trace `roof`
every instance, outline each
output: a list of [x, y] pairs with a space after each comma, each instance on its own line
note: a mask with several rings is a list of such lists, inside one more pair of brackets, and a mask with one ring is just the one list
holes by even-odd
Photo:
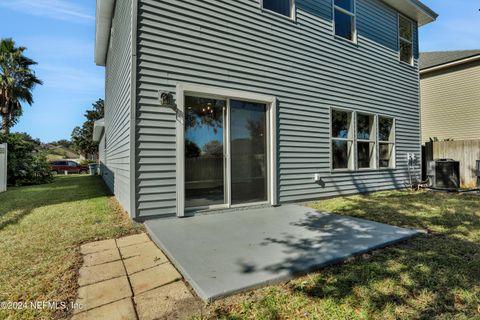
[[104, 130], [105, 125], [105, 121], [104, 118], [103, 118], [94, 122], [93, 138], [91, 139], [95, 142], [101, 141], [100, 140]]
[[382, 0], [382, 1], [395, 9], [399, 12], [408, 17], [418, 22], [419, 26], [423, 26], [436, 20], [439, 15], [431, 9], [420, 1], [418, 0]]
[[108, 47], [110, 36], [115, 0], [97, 0], [96, 5], [96, 22], [95, 45], [95, 63], [100, 66], [105, 66]]
[[[112, 18], [114, 10], [115, 0], [97, 0], [96, 7], [96, 22], [95, 63], [100, 66], [105, 66], [106, 62], [106, 58], [110, 37]], [[381, 0], [404, 15], [418, 22], [419, 25], [422, 26], [431, 22], [435, 21], [438, 16], [434, 11], [418, 0]]]
[[459, 64], [465, 62], [471, 61], [471, 58], [476, 58], [480, 59], [480, 49], [478, 50], [447, 51], [431, 52], [425, 52], [420, 54], [420, 70], [425, 71], [433, 68], [437, 69], [450, 66]]

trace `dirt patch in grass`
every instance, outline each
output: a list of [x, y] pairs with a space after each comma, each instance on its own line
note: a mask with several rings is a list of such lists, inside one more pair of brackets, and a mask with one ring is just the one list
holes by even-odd
[[422, 229], [429, 232], [395, 246], [365, 254], [281, 285], [268, 287], [210, 304], [207, 315], [199, 315], [198, 318], [219, 319], [454, 319], [480, 319], [480, 197], [476, 195], [462, 195], [426, 192], [384, 192], [363, 196], [344, 197], [311, 203], [310, 206], [321, 211], [362, 218], [398, 226]]
[[143, 230], [143, 226], [132, 222], [115, 199], [111, 196], [99, 177], [90, 176], [57, 177], [53, 183], [45, 185], [16, 188], [12, 188], [0, 195], [0, 301], [27, 303], [26, 307], [21, 310], [0, 309], [0, 319], [42, 319], [63, 318], [68, 316], [70, 309], [62, 310], [46, 307], [35, 309], [30, 306], [29, 302], [74, 302], [76, 296], [78, 271], [82, 262], [78, 247], [83, 243], [102, 239], [117, 238], [125, 235], [137, 233]]

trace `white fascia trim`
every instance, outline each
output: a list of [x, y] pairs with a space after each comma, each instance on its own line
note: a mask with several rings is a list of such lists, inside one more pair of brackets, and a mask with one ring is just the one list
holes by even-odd
[[95, 143], [96, 142], [100, 141], [102, 135], [105, 127], [105, 122], [104, 118], [103, 118], [94, 122], [93, 136], [92, 139]]
[[435, 21], [439, 15], [421, 2], [417, 0], [381, 0], [402, 14], [410, 18], [415, 21], [417, 21], [419, 26], [422, 26]]
[[95, 46], [95, 63], [99, 66], [105, 66], [106, 62], [106, 58], [110, 37], [114, 8], [115, 0], [97, 0], [96, 7], [96, 23]]
[[424, 74], [426, 73], [444, 69], [468, 63], [480, 60], [480, 54], [475, 56], [464, 59], [459, 60], [444, 64], [420, 70], [420, 74]]

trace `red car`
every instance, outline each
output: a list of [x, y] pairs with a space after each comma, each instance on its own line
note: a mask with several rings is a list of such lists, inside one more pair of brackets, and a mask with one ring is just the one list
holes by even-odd
[[85, 174], [89, 172], [89, 167], [84, 165], [81, 165], [76, 162], [68, 160], [60, 160], [58, 161], [54, 161], [50, 163], [52, 171], [53, 172], [58, 174], [62, 174], [66, 171], [70, 174], [72, 173]]

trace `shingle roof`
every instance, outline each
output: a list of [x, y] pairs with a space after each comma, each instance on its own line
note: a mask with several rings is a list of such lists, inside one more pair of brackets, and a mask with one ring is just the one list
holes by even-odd
[[462, 51], [452, 51], [430, 52], [425, 52], [420, 54], [420, 70], [421, 70], [441, 65], [456, 61], [461, 60], [475, 56], [480, 54], [480, 50], [464, 50]]

